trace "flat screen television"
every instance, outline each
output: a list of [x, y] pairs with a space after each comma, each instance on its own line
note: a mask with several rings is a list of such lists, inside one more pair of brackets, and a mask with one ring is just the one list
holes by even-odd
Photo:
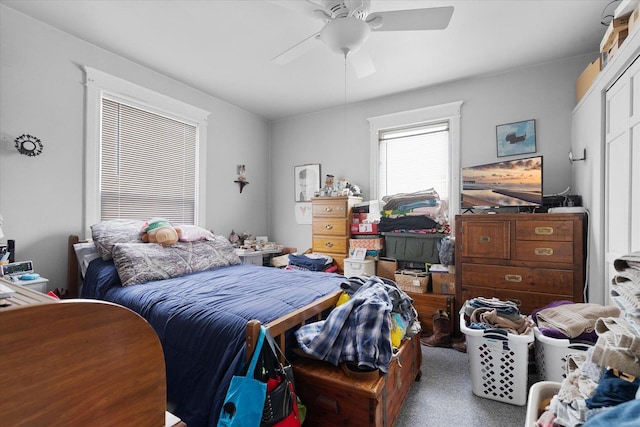
[[542, 206], [543, 185], [542, 175], [543, 165], [543, 156], [538, 156], [462, 168], [461, 173], [462, 183], [461, 208], [498, 207], [537, 207]]

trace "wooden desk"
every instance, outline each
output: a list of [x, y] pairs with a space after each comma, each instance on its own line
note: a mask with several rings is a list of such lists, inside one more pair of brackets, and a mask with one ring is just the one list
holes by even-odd
[[23, 286], [17, 285], [0, 277], [0, 283], [16, 291], [11, 298], [2, 299], [2, 305], [0, 305], [0, 310], [6, 310], [15, 307], [33, 304], [54, 303], [58, 301], [58, 300], [43, 293], [32, 290]]

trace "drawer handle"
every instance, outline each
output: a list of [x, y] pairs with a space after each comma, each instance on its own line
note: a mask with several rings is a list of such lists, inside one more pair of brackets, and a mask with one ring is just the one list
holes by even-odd
[[481, 243], [489, 243], [491, 242], [491, 238], [488, 236], [481, 236], [479, 240], [480, 240]]
[[334, 229], [333, 228], [333, 225], [331, 224], [327, 224], [326, 226], [325, 224], [325, 229], [330, 230]]
[[542, 256], [549, 256], [553, 255], [554, 252], [552, 248], [535, 248], [534, 251], [535, 255]]
[[334, 209], [333, 208], [329, 206], [330, 207], [325, 207], [325, 212], [330, 212]]
[[331, 242], [326, 242], [324, 246], [326, 247], [330, 247], [329, 248], [334, 246], [335, 245]]
[[521, 275], [511, 274], [506, 274], [505, 276], [505, 280], [509, 282], [522, 282], [522, 277]]
[[540, 235], [550, 235], [554, 233], [554, 231], [553, 227], [535, 227], [534, 232], [535, 234]]

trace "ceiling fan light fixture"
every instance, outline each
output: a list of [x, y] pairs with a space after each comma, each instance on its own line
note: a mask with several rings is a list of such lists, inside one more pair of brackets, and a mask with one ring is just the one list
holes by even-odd
[[320, 32], [320, 39], [333, 51], [337, 53], [352, 53], [356, 51], [362, 46], [369, 36], [371, 29], [367, 23], [359, 19], [351, 17], [335, 19], [327, 23]]

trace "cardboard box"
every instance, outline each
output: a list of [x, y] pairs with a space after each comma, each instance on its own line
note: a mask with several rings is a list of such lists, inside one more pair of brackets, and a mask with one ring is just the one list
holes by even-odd
[[579, 102], [591, 86], [592, 83], [599, 73], [601, 69], [601, 59], [599, 56], [598, 58], [586, 67], [586, 68], [578, 78], [576, 82], [576, 96], [577, 102]]
[[615, 55], [622, 44], [626, 38], [628, 34], [628, 30], [626, 29], [617, 34], [607, 53], [607, 60], [609, 60]]
[[397, 269], [397, 260], [389, 258], [380, 258], [377, 263], [377, 275], [380, 277], [386, 278], [390, 280], [395, 280], [395, 272]]
[[610, 48], [619, 32], [624, 30], [628, 30], [629, 19], [631, 15], [630, 13], [623, 16], [613, 19], [610, 23], [605, 32], [601, 41], [600, 48], [600, 52], [607, 52]]
[[442, 294], [455, 295], [455, 274], [447, 273], [431, 273], [432, 293], [437, 294]]

